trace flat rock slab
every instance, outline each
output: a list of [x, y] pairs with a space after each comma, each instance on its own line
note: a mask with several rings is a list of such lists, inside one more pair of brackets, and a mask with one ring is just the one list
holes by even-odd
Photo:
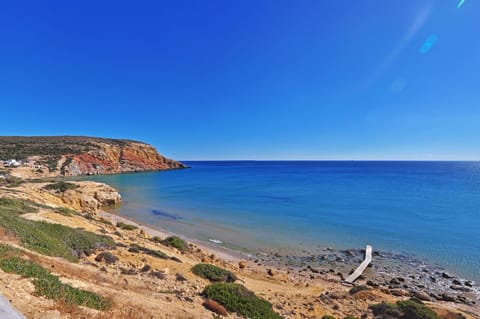
[[1, 296], [0, 297], [0, 318], [5, 319], [26, 319], [23, 315], [16, 310], [6, 299]]

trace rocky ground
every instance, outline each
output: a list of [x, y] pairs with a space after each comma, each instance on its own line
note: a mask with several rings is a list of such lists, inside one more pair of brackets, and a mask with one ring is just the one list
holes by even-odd
[[[439, 270], [419, 265], [415, 261], [384, 253], [376, 254], [373, 263], [359, 283], [370, 288], [353, 294], [348, 287], [341, 285], [341, 274], [346, 274], [364, 258], [361, 250], [344, 251], [322, 250], [315, 254], [288, 255], [281, 252], [260, 255], [250, 260], [241, 260], [238, 255], [192, 243], [186, 252], [151, 241], [152, 236], [166, 237], [166, 233], [137, 224], [99, 210], [103, 204], [118, 204], [120, 195], [107, 185], [90, 182], [78, 182], [77, 188], [62, 192], [45, 189], [45, 183], [25, 183], [15, 187], [0, 187], [0, 197], [27, 199], [47, 205], [37, 212], [25, 214], [24, 218], [60, 224], [110, 236], [116, 243], [116, 248], [86, 252], [77, 264], [58, 257], [49, 257], [27, 250], [5, 230], [0, 232], [0, 241], [20, 248], [25, 255], [60, 277], [62, 281], [76, 287], [95, 292], [109, 299], [113, 306], [110, 310], [100, 311], [60, 303], [33, 294], [34, 288], [30, 279], [0, 271], [0, 293], [28, 318], [213, 318], [212, 313], [201, 305], [205, 301], [200, 292], [210, 283], [192, 273], [191, 267], [200, 262], [212, 263], [236, 273], [239, 282], [259, 296], [271, 302], [274, 310], [286, 318], [320, 318], [326, 314], [341, 318], [353, 316], [360, 318], [374, 318], [368, 306], [382, 301], [391, 302], [413, 296], [424, 300], [445, 318], [480, 318], [478, 304], [478, 288], [475, 284], [459, 280]], [[169, 258], [159, 258], [132, 248], [132, 244], [166, 254]], [[65, 215], [47, 207], [62, 207], [75, 210], [77, 214]], [[118, 222], [133, 224], [139, 228], [127, 229], [116, 226]], [[402, 271], [398, 272], [397, 265], [406, 265]], [[229, 314], [226, 318], [239, 318], [234, 314]]]
[[[411, 296], [427, 302], [438, 301], [454, 302], [474, 307], [480, 307], [480, 286], [473, 281], [461, 279], [447, 272], [441, 267], [428, 264], [412, 256], [375, 251], [373, 255], [373, 262], [356, 282], [357, 285], [362, 285], [378, 289], [383, 293], [399, 297]], [[290, 272], [297, 273], [302, 277], [319, 278], [329, 281], [340, 281], [354, 270], [363, 260], [365, 251], [361, 249], [337, 250], [330, 248], [319, 248], [314, 253], [305, 251], [301, 254], [290, 253], [279, 250], [275, 252], [259, 253], [250, 260], [258, 265], [286, 267]]]

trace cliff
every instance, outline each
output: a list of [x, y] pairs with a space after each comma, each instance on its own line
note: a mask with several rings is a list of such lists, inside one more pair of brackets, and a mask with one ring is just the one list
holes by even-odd
[[154, 147], [148, 144], [136, 141], [88, 137], [60, 136], [62, 137], [0, 137], [0, 160], [4, 161], [14, 159], [19, 162], [7, 168], [11, 169], [11, 174], [21, 177], [72, 176], [84, 175], [113, 174], [127, 172], [132, 172], [186, 168], [184, 164], [160, 155]]

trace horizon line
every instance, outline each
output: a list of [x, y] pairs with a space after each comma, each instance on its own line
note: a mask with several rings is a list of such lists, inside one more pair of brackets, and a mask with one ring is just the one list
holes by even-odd
[[293, 161], [313, 162], [314, 161], [318, 162], [323, 161], [327, 162], [328, 161], [358, 162], [480, 162], [480, 159], [185, 159], [178, 161], [185, 162], [205, 161], [216, 162], [232, 161], [243, 162], [257, 162], [268, 161], [272, 162]]

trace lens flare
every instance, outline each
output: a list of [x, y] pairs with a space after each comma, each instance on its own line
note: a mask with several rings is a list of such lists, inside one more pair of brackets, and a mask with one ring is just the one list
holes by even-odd
[[420, 48], [420, 53], [425, 54], [429, 52], [436, 41], [437, 41], [438, 37], [434, 34], [432, 35], [430, 35], [425, 41]]
[[460, 1], [457, 6], [457, 8], [459, 8], [464, 4], [465, 0], [460, 0]]

